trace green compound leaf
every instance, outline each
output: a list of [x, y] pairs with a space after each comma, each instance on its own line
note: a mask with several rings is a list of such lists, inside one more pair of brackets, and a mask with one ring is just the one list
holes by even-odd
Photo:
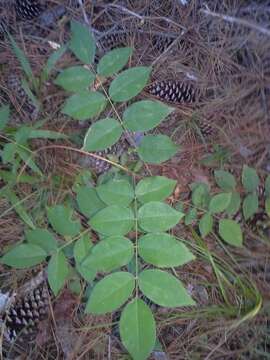
[[4, 255], [0, 259], [0, 263], [19, 269], [29, 268], [40, 263], [46, 259], [47, 255], [46, 251], [39, 246], [34, 244], [19, 244]]
[[188, 306], [195, 305], [195, 303], [186, 290], [181, 282], [175, 277], [167, 272], [159, 270], [143, 270], [139, 275], [139, 287], [143, 294], [156, 304], [167, 307], [173, 307]]
[[158, 164], [166, 161], [176, 154], [178, 150], [178, 146], [174, 144], [168, 136], [164, 135], [148, 135], [144, 136], [138, 148], [138, 153], [140, 158], [144, 161], [149, 163]]
[[67, 278], [69, 274], [69, 272], [68, 263], [66, 258], [62, 251], [59, 251], [54, 254], [51, 258], [48, 264], [48, 280], [50, 287], [52, 290], [55, 296], [56, 296], [63, 287]]
[[142, 66], [138, 67], [134, 67], [129, 69], [122, 72], [114, 79], [110, 85], [109, 90], [109, 95], [114, 102], [120, 102], [127, 101], [139, 94], [147, 84], [151, 71], [151, 67], [145, 67]]
[[236, 185], [236, 181], [235, 178], [230, 172], [222, 170], [216, 170], [214, 173], [215, 178], [216, 182], [220, 188], [224, 191], [231, 191], [235, 190]]
[[266, 213], [270, 219], [270, 197], [268, 197], [267, 199], [266, 197], [265, 204], [265, 209]]
[[52, 53], [51, 54], [47, 60], [46, 64], [45, 65], [42, 70], [41, 77], [41, 82], [47, 81], [51, 72], [55, 67], [56, 64], [64, 54], [67, 50], [67, 45], [65, 44], [63, 45]]
[[106, 207], [105, 203], [100, 199], [97, 193], [96, 189], [88, 186], [83, 186], [78, 189], [76, 198], [79, 208], [80, 211], [86, 216], [90, 218], [92, 216], [105, 207]]
[[210, 212], [215, 213], [219, 213], [224, 211], [229, 205], [231, 201], [231, 193], [221, 193], [212, 197], [209, 204], [209, 208]]
[[123, 47], [125, 48], [120, 48], [114, 49], [109, 52], [102, 57], [97, 67], [97, 74], [106, 77], [111, 76], [115, 74], [121, 70], [127, 63], [133, 51], [133, 49], [129, 47]]
[[96, 245], [93, 248], [90, 255], [86, 258], [82, 265], [86, 268], [89, 267], [98, 271], [96, 272], [109, 272], [116, 269], [128, 264], [131, 260], [134, 254], [134, 248], [132, 242], [126, 238], [121, 236], [113, 236], [101, 241]]
[[93, 246], [93, 244], [89, 236], [90, 235], [84, 235], [78, 240], [77, 240], [75, 244], [73, 249], [75, 262], [79, 264], [81, 264], [86, 258], [90, 253]]
[[212, 231], [213, 227], [213, 218], [211, 214], [209, 213], [207, 213], [203, 215], [199, 222], [199, 228], [201, 236], [204, 237], [206, 236]]
[[174, 237], [169, 235], [165, 233], [155, 233], [153, 234], [148, 234], [140, 238], [138, 244], [138, 250], [139, 254], [143, 259], [146, 262], [161, 268], [166, 267], [173, 267], [182, 265], [192, 261], [195, 257], [182, 242], [177, 241]]
[[197, 209], [195, 208], [190, 208], [187, 213], [186, 212], [184, 223], [185, 221], [185, 225], [189, 225], [195, 222], [197, 219], [198, 214], [197, 213]]
[[8, 187], [4, 187], [2, 190], [2, 196], [6, 197], [6, 198], [11, 204], [13, 208], [22, 220], [32, 229], [36, 228], [30, 216], [27, 212], [23, 205], [22, 200], [19, 198], [17, 196], [13, 190]]
[[192, 202], [194, 205], [195, 206], [202, 209], [207, 209], [208, 207], [209, 202], [210, 198], [209, 189], [207, 185], [203, 183], [199, 183], [193, 188], [192, 193]]
[[259, 178], [255, 169], [247, 166], [248, 165], [244, 165], [243, 167], [242, 176], [242, 183], [247, 193], [248, 192], [255, 192], [259, 184]]
[[78, 240], [77, 240], [75, 244], [73, 249], [74, 257], [76, 265], [76, 269], [87, 282], [90, 282], [95, 278], [96, 274], [96, 270], [89, 267], [87, 267], [87, 268], [83, 266], [83, 262], [90, 253], [93, 246], [92, 242], [88, 235], [84, 235]]
[[140, 299], [136, 298], [128, 304], [126, 306], [123, 311], [121, 315], [119, 327], [120, 327], [120, 334], [121, 340], [125, 347], [131, 355], [134, 360], [146, 360], [153, 350], [156, 342], [156, 327], [154, 318], [150, 308]]
[[25, 54], [18, 46], [15, 40], [12, 35], [8, 33], [8, 36], [14, 53], [18, 59], [22, 67], [22, 68], [29, 79], [32, 81], [34, 80], [34, 76], [32, 71], [30, 63]]
[[90, 127], [85, 136], [83, 150], [88, 151], [96, 151], [103, 150], [113, 145], [118, 141], [122, 134], [123, 130], [119, 122], [112, 118], [106, 118], [96, 122]]
[[161, 176], [154, 176], [150, 177], [147, 177], [139, 181], [136, 187], [135, 192], [137, 199], [142, 203], [146, 203], [152, 201], [161, 201], [165, 199], [170, 196], [174, 189], [176, 185], [177, 181]]
[[107, 276], [96, 284], [86, 305], [85, 313], [104, 314], [113, 311], [117, 309], [126, 302], [131, 295], [135, 287], [135, 280], [133, 275], [127, 272], [116, 272]]
[[10, 113], [10, 109], [9, 105], [4, 105], [0, 107], [0, 131], [3, 130], [8, 122]]
[[147, 100], [142, 100], [137, 102], [130, 105], [125, 111], [123, 115], [123, 120], [125, 127], [131, 131], [146, 131], [150, 130], [154, 128], [164, 120], [174, 109], [162, 103], [157, 101]]
[[26, 238], [28, 242], [29, 243], [34, 244], [39, 246], [46, 251], [47, 254], [51, 254], [53, 252], [57, 249], [57, 242], [54, 236], [46, 229], [33, 229], [35, 230], [30, 230], [26, 231]]
[[259, 202], [258, 197], [257, 195], [253, 193], [254, 194], [249, 194], [244, 198], [243, 205], [243, 211], [244, 219], [247, 220], [251, 218], [257, 212], [259, 208]]
[[95, 42], [93, 36], [89, 30], [89, 26], [80, 23], [76, 21], [72, 20], [71, 23], [71, 34], [72, 34], [69, 46], [72, 51], [78, 59], [82, 61], [85, 64], [91, 64], [94, 60], [96, 48]]
[[108, 205], [112, 205], [114, 204], [116, 205], [127, 206], [131, 203], [134, 198], [134, 190], [132, 186], [127, 180], [117, 179], [113, 179], [104, 184], [100, 185], [96, 188], [98, 194], [102, 201]]
[[62, 113], [67, 115], [77, 120], [88, 120], [94, 117], [102, 112], [105, 107], [106, 103], [106, 99], [102, 93], [96, 92], [84, 91], [73, 95], [67, 99], [63, 108]]
[[89, 223], [92, 228], [100, 233], [104, 235], [124, 235], [130, 231], [134, 225], [134, 215], [131, 209], [121, 206], [115, 205], [106, 207], [93, 216]]
[[236, 222], [234, 220], [226, 219], [221, 219], [219, 222], [219, 233], [222, 239], [229, 244], [237, 247], [241, 247], [243, 242], [243, 237], [240, 225]]
[[270, 175], [268, 175], [265, 181], [265, 195], [266, 197], [270, 197]]
[[139, 209], [138, 214], [138, 218], [139, 226], [144, 230], [148, 232], [161, 232], [166, 231], [175, 226], [180, 220], [185, 215], [182, 213], [177, 211], [168, 205], [164, 203], [158, 202], [150, 202], [145, 204]]
[[60, 86], [67, 91], [78, 92], [85, 90], [93, 83], [95, 79], [95, 75], [89, 70], [81, 66], [73, 66], [63, 70], [57, 77], [54, 81], [56, 85]]
[[239, 193], [237, 192], [232, 192], [231, 195], [231, 200], [229, 205], [226, 209], [226, 213], [230, 215], [233, 215], [237, 213], [237, 212], [240, 208], [241, 202], [241, 198]]
[[51, 225], [55, 231], [61, 235], [66, 236], [70, 236], [72, 237], [76, 235], [80, 232], [81, 226], [79, 221], [77, 220], [72, 220], [73, 212], [73, 210], [69, 208], [62, 205], [57, 205], [47, 209], [47, 213], [48, 219]]

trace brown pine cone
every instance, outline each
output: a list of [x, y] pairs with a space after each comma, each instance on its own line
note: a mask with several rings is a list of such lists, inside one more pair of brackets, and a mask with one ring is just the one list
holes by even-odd
[[18, 19], [23, 20], [31, 20], [37, 17], [41, 14], [42, 10], [42, 7], [40, 1], [36, 0], [16, 0], [15, 5], [15, 9]]
[[151, 94], [155, 96], [160, 99], [163, 99], [169, 102], [180, 103], [191, 103], [195, 102], [196, 98], [197, 92], [193, 85], [191, 83], [178, 81], [174, 80], [170, 80], [168, 81], [156, 81], [149, 86], [148, 85], [147, 91]]

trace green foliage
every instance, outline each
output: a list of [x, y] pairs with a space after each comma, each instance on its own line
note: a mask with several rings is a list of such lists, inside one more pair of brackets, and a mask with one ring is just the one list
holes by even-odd
[[255, 192], [259, 184], [259, 178], [257, 174], [255, 169], [247, 166], [248, 165], [244, 165], [243, 167], [242, 176], [242, 183], [246, 191], [247, 192], [252, 193], [250, 192]]
[[231, 193], [219, 193], [221, 194], [214, 195], [211, 199], [209, 204], [209, 208], [210, 212], [214, 213], [218, 213], [222, 212], [227, 209], [231, 201]]
[[129, 208], [117, 205], [111, 205], [101, 210], [95, 215], [91, 219], [89, 223], [94, 230], [99, 232], [104, 235], [125, 235], [131, 230], [134, 225], [135, 220], [134, 215], [131, 209]]
[[0, 131], [4, 129], [7, 124], [9, 118], [10, 112], [10, 107], [8, 105], [4, 105], [0, 107]]
[[151, 68], [147, 67], [139, 66], [141, 67], [135, 67], [124, 71], [117, 76], [112, 82], [109, 88], [109, 95], [114, 102], [122, 102], [127, 101], [131, 99], [140, 93], [146, 85], [149, 79]]
[[124, 112], [123, 117], [124, 124], [128, 130], [133, 131], [146, 131], [150, 130], [154, 128], [170, 114], [174, 109], [160, 102], [148, 100], [141, 100], [129, 106]]
[[87, 186], [81, 186], [77, 191], [77, 201], [79, 208], [79, 209], [85, 216], [90, 217], [105, 207], [105, 203], [101, 200], [97, 193], [96, 188]]
[[134, 250], [132, 242], [126, 238], [122, 236], [113, 236], [101, 241], [96, 245], [92, 249], [90, 254], [87, 256], [82, 265], [86, 268], [90, 268], [95, 270], [98, 272], [109, 272], [117, 269], [128, 264], [131, 260], [134, 254]]
[[242, 246], [243, 238], [241, 229], [239, 224], [237, 224], [234, 220], [226, 219], [221, 219], [219, 223], [219, 233], [223, 240], [229, 244], [235, 246], [239, 247]]
[[121, 179], [112, 179], [106, 183], [102, 184], [97, 187], [97, 191], [98, 195], [103, 202], [108, 205], [119, 204], [117, 205], [124, 206], [128, 206], [132, 201], [134, 197], [134, 191], [132, 186], [127, 180]]
[[211, 214], [212, 213], [206, 212], [201, 218], [199, 222], [199, 229], [202, 237], [204, 237], [206, 236], [212, 231], [213, 227], [213, 222], [214, 224], [213, 218]]
[[92, 34], [89, 29], [89, 27], [78, 22], [73, 20], [71, 23], [71, 37], [69, 47], [78, 59], [85, 64], [91, 64], [94, 60], [96, 48], [95, 42]]
[[87, 120], [92, 118], [100, 114], [105, 107], [106, 103], [106, 99], [102, 93], [96, 92], [91, 92], [85, 90], [75, 94], [68, 98], [62, 110], [62, 113], [72, 117], [77, 120]]
[[19, 61], [26, 75], [31, 82], [35, 82], [35, 79], [32, 71], [31, 66], [29, 61], [22, 50], [19, 47], [11, 34], [8, 33], [8, 37], [10, 41], [12, 49]]
[[142, 292], [152, 301], [159, 305], [169, 307], [173, 307], [188, 306], [195, 305], [195, 303], [185, 289], [181, 282], [175, 277], [167, 272], [154, 269], [156, 270], [146, 270], [142, 271], [139, 275], [139, 287]]
[[103, 150], [111, 146], [117, 142], [121, 136], [123, 131], [121, 126], [119, 122], [112, 118], [107, 118], [100, 120], [92, 125], [89, 129], [85, 136], [83, 150], [88, 151], [94, 151]]
[[177, 240], [172, 236], [166, 233], [154, 233], [152, 234], [148, 234], [140, 237], [138, 244], [138, 248], [139, 254], [145, 262], [156, 266], [162, 268], [179, 266], [189, 262], [195, 259], [193, 255], [183, 243]]
[[154, 202], [149, 202], [143, 205], [139, 208], [138, 213], [138, 223], [140, 227], [144, 230], [148, 232], [161, 232], [166, 231], [175, 226], [180, 220], [184, 215], [183, 213], [177, 211], [168, 205], [164, 203], [160, 202], [156, 202], [152, 201]]
[[168, 136], [164, 135], [146, 135], [142, 140], [138, 149], [138, 154], [143, 161], [154, 164], [158, 164], [166, 161], [170, 158], [175, 155], [178, 150], [178, 148], [171, 140]]
[[136, 196], [138, 200], [142, 203], [146, 203], [152, 201], [161, 201], [167, 198], [172, 192], [176, 185], [176, 181], [162, 176], [154, 176], [148, 177], [140, 180], [135, 189]]
[[45, 260], [47, 253], [41, 247], [34, 244], [20, 244], [12, 249], [3, 256], [0, 260], [1, 263], [19, 269], [28, 268], [38, 264]]
[[[87, 299], [85, 313], [104, 314], [122, 308], [119, 327], [122, 342], [131, 355], [136, 360], [146, 359], [154, 348], [156, 341], [156, 326], [152, 311], [140, 297], [142, 295], [160, 306], [172, 307], [191, 306], [196, 304], [171, 268], [187, 264], [195, 258], [186, 245], [167, 232], [171, 230], [183, 219], [188, 227], [198, 225], [202, 239], [216, 231], [222, 240], [229, 245], [239, 247], [243, 245], [242, 229], [235, 219], [235, 215], [242, 209], [245, 220], [251, 219], [258, 209], [257, 188], [260, 180], [254, 168], [243, 166], [242, 183], [245, 191], [242, 208], [236, 178], [229, 172], [222, 169], [214, 171], [215, 180], [220, 190], [212, 196], [209, 185], [201, 183], [191, 184], [192, 194], [190, 208], [180, 211], [163, 201], [172, 194], [177, 182], [162, 176], [143, 177], [139, 182], [134, 174], [135, 166], [131, 177], [115, 170], [99, 178], [95, 187], [89, 174], [77, 178], [72, 188], [76, 196], [76, 203], [72, 198], [71, 190], [64, 203], [47, 207], [47, 219], [40, 224], [28, 214], [19, 195], [12, 189], [20, 180], [34, 185], [43, 175], [35, 161], [28, 142], [33, 138], [58, 139], [69, 139], [62, 133], [41, 129], [42, 121], [32, 126], [23, 126], [10, 132], [7, 126], [10, 112], [8, 106], [1, 106], [0, 111], [0, 130], [9, 131], [9, 142], [3, 144], [1, 155], [2, 161], [9, 170], [0, 171], [1, 179], [8, 183], [1, 191], [28, 227], [22, 242], [5, 253], [0, 260], [2, 264], [18, 268], [26, 268], [48, 261], [48, 283], [56, 296], [69, 280], [69, 288], [79, 294], [83, 288], [79, 282], [91, 283], [84, 295]], [[63, 106], [61, 112], [76, 120], [96, 120], [90, 126], [84, 137], [83, 151], [103, 151], [113, 146], [128, 130], [132, 132], [146, 132], [155, 128], [171, 114], [174, 109], [158, 101], [146, 100], [129, 102], [142, 91], [149, 81], [151, 68], [142, 66], [125, 69], [133, 52], [131, 48], [114, 49], [102, 57], [96, 66], [94, 62], [96, 50], [94, 38], [87, 26], [72, 20], [70, 42], [53, 53], [48, 60], [40, 77], [40, 84], [48, 78], [56, 63], [66, 51], [71, 50], [79, 61], [76, 65], [60, 71], [53, 82], [70, 93]], [[146, 134], [134, 150], [140, 159], [140, 163], [160, 164], [175, 155], [179, 148], [166, 135]], [[10, 42], [30, 83], [23, 82], [25, 89], [37, 108], [42, 108], [35, 97], [38, 81], [34, 78], [29, 62], [10, 35]], [[214, 153], [204, 160], [204, 164], [223, 164], [230, 155], [222, 147], [214, 147]], [[270, 175], [265, 181], [265, 211], [270, 217]], [[113, 116], [99, 119], [99, 115], [110, 105]], [[30, 174], [20, 174], [21, 166], [26, 166]], [[51, 226], [50, 230], [41, 227], [45, 222]], [[114, 107], [123, 102], [120, 112]], [[123, 156], [120, 163], [127, 164]]]
[[228, 171], [220, 170], [216, 170], [214, 173], [216, 182], [220, 188], [224, 191], [231, 191], [235, 190], [236, 185], [236, 181], [234, 176], [230, 173]]
[[156, 327], [154, 318], [152, 313], [150, 309], [141, 299], [135, 298], [125, 308], [122, 313], [120, 321], [120, 333], [121, 339], [124, 345], [129, 352], [132, 356], [134, 360], [142, 360], [147, 358], [150, 354], [154, 348], [156, 340]]
[[243, 212], [245, 220], [251, 219], [253, 215], [258, 211], [259, 205], [258, 197], [256, 194], [252, 193], [250, 194], [249, 194], [244, 198], [243, 205]]
[[127, 272], [116, 272], [112, 274], [107, 276], [96, 284], [92, 292], [85, 309], [86, 313], [102, 314], [113, 311], [117, 309], [126, 302], [131, 295], [135, 287], [135, 280], [133, 275]]
[[68, 276], [69, 272], [68, 263], [66, 258], [62, 251], [58, 251], [53, 254], [48, 264], [48, 280], [50, 287], [52, 290], [55, 296], [56, 296], [63, 287]]
[[114, 49], [109, 52], [102, 57], [99, 62], [97, 67], [97, 71], [98, 75], [105, 77], [108, 77], [113, 75], [117, 73], [126, 65], [128, 61], [130, 56], [132, 55], [133, 49], [128, 47], [124, 47], [126, 48], [120, 48]]
[[60, 86], [64, 89], [68, 91], [75, 92], [85, 90], [92, 84], [95, 79], [95, 75], [92, 72], [85, 68], [81, 66], [73, 66], [63, 70], [57, 77], [54, 81], [55, 84]]
[[[196, 183], [191, 186], [192, 190], [192, 202], [194, 207], [190, 207], [186, 216], [185, 223], [187, 225], [197, 222], [201, 236], [205, 237], [215, 230], [215, 221], [219, 222], [219, 234], [224, 241], [230, 245], [237, 246], [242, 246], [243, 240], [243, 236], [240, 224], [234, 219], [242, 209], [245, 221], [252, 219], [255, 214], [259, 211], [259, 199], [257, 193], [257, 188], [259, 184], [259, 177], [254, 169], [244, 165], [242, 173], [242, 183], [246, 192], [243, 199], [242, 208], [241, 207], [242, 200], [240, 194], [237, 190], [237, 182], [235, 178], [230, 172], [222, 170], [217, 170], [214, 172], [215, 180], [222, 192], [211, 196], [209, 186], [203, 183]], [[265, 195], [267, 204], [267, 188], [270, 187], [270, 181], [268, 176], [265, 181]], [[267, 212], [267, 205], [266, 207], [266, 214]]]
[[70, 236], [72, 237], [76, 235], [80, 232], [81, 226], [79, 221], [73, 220], [72, 219], [73, 214], [73, 210], [67, 207], [61, 205], [57, 205], [47, 209], [48, 220], [55, 231], [61, 235], [66, 236]]
[[54, 236], [46, 229], [33, 229], [35, 230], [26, 231], [25, 235], [28, 242], [29, 243], [37, 245], [43, 249], [44, 250], [45, 250], [48, 255], [56, 251], [57, 247], [57, 242]]

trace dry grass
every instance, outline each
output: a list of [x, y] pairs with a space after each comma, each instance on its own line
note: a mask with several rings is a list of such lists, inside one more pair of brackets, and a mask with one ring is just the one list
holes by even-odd
[[[48, 56], [53, 51], [47, 40], [61, 43], [68, 38], [68, 22], [71, 17], [79, 19], [86, 15], [99, 38], [104, 34], [110, 34], [136, 49], [131, 65], [153, 65], [152, 80], [190, 80], [201, 93], [199, 101], [189, 107], [176, 106], [176, 112], [157, 131], [168, 134], [181, 145], [182, 151], [169, 163], [151, 168], [152, 173], [159, 173], [177, 179], [180, 192], [187, 192], [189, 183], [200, 178], [211, 182], [210, 171], [198, 163], [202, 157], [213, 150], [213, 145], [218, 144], [228, 149], [232, 156], [228, 168], [239, 175], [243, 162], [256, 167], [261, 176], [265, 176], [270, 167], [270, 112], [270, 47], [269, 34], [263, 33], [262, 29], [269, 30], [270, 9], [266, 2], [240, 1], [232, 0], [208, 2], [216, 17], [207, 10], [200, 1], [190, 0], [187, 6], [182, 6], [180, 1], [95, 1], [85, 0], [83, 10], [72, 6], [74, 2], [53, 0], [47, 6], [64, 5], [68, 8], [65, 15], [49, 29], [15, 20], [15, 14], [8, 8], [2, 9], [1, 16], [7, 18], [14, 36], [27, 55], [36, 75], [40, 72]], [[235, 264], [221, 246], [213, 239], [209, 239], [208, 248], [217, 258], [227, 260], [224, 275], [229, 279], [228, 273], [240, 275], [251, 292], [247, 293], [231, 284], [228, 288], [229, 305], [225, 301], [219, 284], [208, 259], [203, 250], [193, 245], [198, 257], [197, 261], [179, 270], [179, 276], [187, 286], [192, 288], [199, 305], [195, 310], [185, 309], [179, 311], [157, 310], [158, 329], [159, 339], [169, 359], [266, 359], [269, 352], [269, 299], [270, 287], [269, 246], [247, 234], [245, 248], [231, 253], [239, 261]], [[28, 352], [27, 359], [127, 359], [117, 334], [112, 333], [109, 325], [114, 320], [110, 317], [96, 318], [82, 316], [79, 296], [71, 305], [72, 318], [67, 321], [78, 337], [71, 354], [64, 354], [58, 328], [66, 326], [61, 317], [57, 326], [57, 305], [62, 298], [54, 300], [51, 319], [44, 342], [41, 347], [33, 345]], [[72, 148], [79, 147], [70, 141], [65, 143], [71, 151], [53, 149], [51, 145], [64, 143], [42, 141], [32, 144], [40, 165], [48, 176], [46, 184], [42, 184], [45, 200], [50, 203], [65, 197], [73, 180], [79, 169]], [[46, 128], [68, 134], [76, 132], [80, 134], [86, 131], [59, 114], [65, 95], [48, 80], [39, 96], [43, 106], [42, 118], [46, 118]], [[9, 73], [21, 73], [20, 66], [3, 38], [0, 43], [1, 85], [0, 102], [10, 99], [16, 110], [12, 115], [24, 123], [28, 118], [5, 85]], [[5, 201], [1, 198], [0, 209], [0, 237], [1, 251], [23, 238], [23, 223]], [[195, 134], [191, 124], [194, 118], [208, 119], [217, 131], [215, 137], [202, 139]], [[28, 273], [11, 271], [1, 267], [1, 288], [16, 287], [28, 277]], [[253, 319], [252, 309], [259, 309], [256, 294], [255, 283], [264, 300], [265, 308]], [[74, 63], [74, 58], [66, 54], [56, 66], [62, 69]], [[180, 226], [175, 233], [193, 243], [193, 237]], [[57, 189], [53, 188], [52, 176], [56, 173], [65, 180]], [[42, 197], [38, 194], [26, 204], [29, 209], [35, 208]], [[31, 193], [31, 187], [25, 188], [18, 185], [17, 189], [24, 198]], [[236, 325], [247, 314], [247, 322]], [[229, 21], [221, 15], [231, 15], [234, 19]], [[146, 91], [142, 97], [151, 97]], [[154, 353], [153, 359], [159, 359]]]

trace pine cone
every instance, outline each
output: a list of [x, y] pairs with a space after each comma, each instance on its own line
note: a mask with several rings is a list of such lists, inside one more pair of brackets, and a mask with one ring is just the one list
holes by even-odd
[[126, 46], [128, 41], [127, 38], [127, 34], [125, 33], [116, 33], [112, 34], [109, 34], [103, 37], [99, 40], [99, 42], [101, 46], [104, 50], [110, 50], [117, 47]]
[[7, 79], [7, 86], [11, 93], [16, 99], [21, 107], [27, 112], [31, 113], [34, 112], [35, 108], [22, 86], [21, 83], [20, 78], [15, 74], [10, 74]]
[[215, 130], [211, 124], [209, 120], [205, 119], [203, 119], [198, 122], [198, 127], [200, 131], [202, 136], [207, 137], [208, 137], [212, 136], [215, 132]]
[[37, 17], [41, 14], [42, 10], [42, 5], [41, 7], [40, 1], [34, 0], [16, 0], [15, 6], [15, 10], [18, 18], [24, 20], [31, 20]]
[[5, 19], [2, 17], [0, 17], [0, 38], [4, 38], [4, 37], [9, 29], [8, 30], [8, 25], [6, 19]]
[[179, 103], [190, 103], [195, 102], [196, 98], [196, 91], [191, 83], [176, 81], [156, 81], [147, 88], [147, 91], [151, 94], [159, 98], [170, 102]]
[[[85, 168], [89, 168], [95, 171], [97, 175], [100, 175], [106, 172], [111, 168], [111, 164], [107, 161], [95, 158], [89, 155], [90, 156], [80, 156], [77, 160], [80, 166], [84, 167]], [[119, 158], [128, 147], [128, 145], [124, 137], [123, 137], [115, 144], [112, 147], [102, 151], [94, 152], [92, 153], [105, 158], [108, 158], [108, 155], [113, 155]]]
[[45, 283], [43, 283], [36, 288], [32, 290], [25, 295], [16, 299], [14, 303], [8, 308], [3, 316], [3, 321], [5, 324], [5, 337], [10, 341], [14, 341], [18, 335], [23, 336], [27, 335], [31, 337], [35, 332], [38, 328], [39, 322], [45, 318], [48, 313], [48, 298], [49, 294]]
[[159, 35], [154, 35], [152, 38], [152, 43], [154, 48], [159, 51], [162, 52], [164, 52], [172, 43], [175, 39], [171, 37]]

